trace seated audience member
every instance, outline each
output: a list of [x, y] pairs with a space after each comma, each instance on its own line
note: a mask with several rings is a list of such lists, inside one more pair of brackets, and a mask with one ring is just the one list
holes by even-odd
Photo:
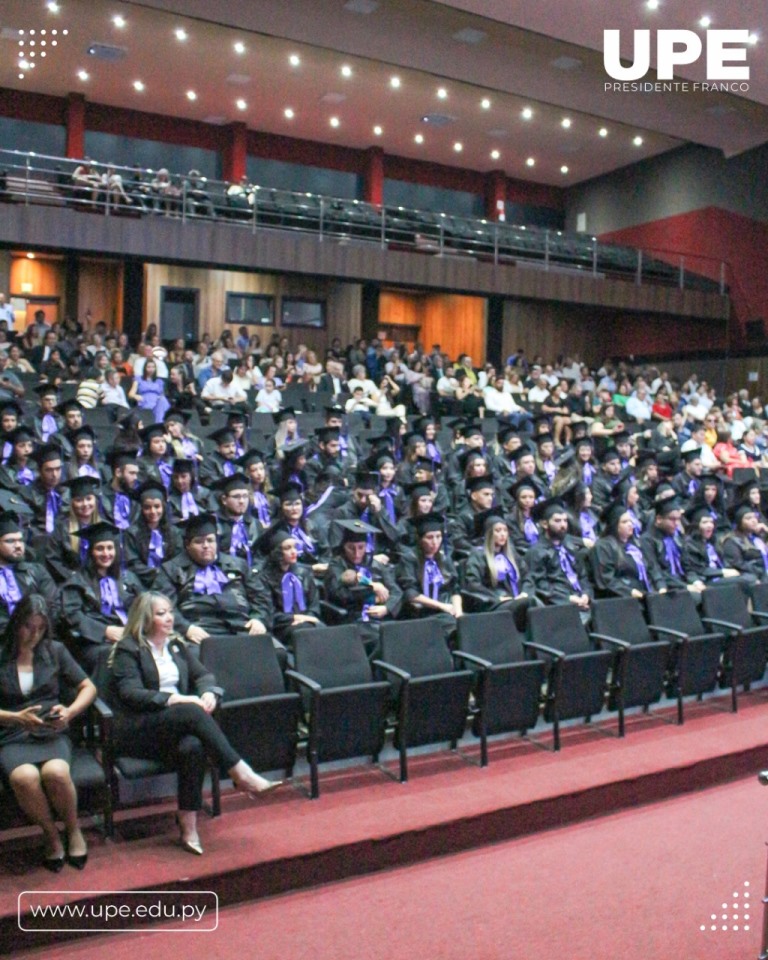
[[[78, 869], [84, 869], [87, 859], [87, 845], [78, 821], [76, 790], [70, 775], [71, 745], [66, 732], [69, 723], [85, 710], [96, 699], [96, 688], [62, 644], [52, 639], [47, 598], [34, 593], [20, 599], [5, 627], [0, 646], [0, 770], [25, 815], [43, 831], [45, 845], [42, 864], [51, 872], [60, 872], [66, 862]], [[60, 835], [56, 820], [63, 820], [65, 836]], [[69, 703], [67, 693], [74, 694]]]
[[403, 597], [402, 591], [397, 582], [393, 565], [379, 562], [368, 549], [368, 536], [377, 534], [377, 529], [358, 520], [343, 520], [334, 522], [342, 528], [341, 542], [335, 551], [324, 577], [324, 595], [326, 600], [346, 613], [337, 615], [339, 623], [357, 623], [369, 654], [375, 656], [379, 641], [379, 624], [383, 621], [397, 618], [401, 609]]
[[41, 595], [46, 601], [49, 616], [54, 623], [58, 617], [59, 599], [57, 587], [44, 565], [27, 558], [27, 550], [23, 530], [16, 514], [3, 511], [0, 515], [0, 629], [5, 629], [17, 606], [23, 598], [33, 593]]
[[[717, 583], [726, 578], [736, 578], [741, 576], [739, 571], [727, 565], [723, 555], [717, 544], [715, 522], [704, 504], [695, 504], [688, 508], [685, 513], [688, 528], [688, 532], [683, 541], [683, 564], [689, 582], [703, 581], [706, 585]], [[747, 581], [754, 579], [746, 574]]]
[[604, 597], [614, 597], [629, 596], [641, 599], [648, 593], [667, 593], [666, 581], [656, 562], [653, 551], [643, 551], [637, 536], [632, 516], [624, 501], [615, 500], [604, 509], [601, 519], [604, 525], [603, 531], [590, 554], [590, 561], [597, 595]]
[[66, 582], [73, 571], [77, 570], [85, 564], [87, 557], [87, 542], [78, 536], [78, 531], [103, 519], [101, 507], [97, 496], [101, 491], [101, 485], [98, 480], [89, 476], [72, 478], [63, 485], [69, 492], [69, 504], [64, 508], [59, 510], [53, 532], [45, 541], [45, 561], [50, 573], [58, 583]]
[[259, 586], [256, 576], [239, 557], [218, 553], [216, 517], [208, 512], [189, 517], [183, 524], [183, 549], [176, 558], [166, 561], [157, 571], [153, 587], [170, 599], [176, 610], [176, 620], [185, 639], [196, 645], [209, 636], [237, 633], [264, 634], [267, 628], [256, 613], [259, 596]]
[[655, 518], [652, 525], [641, 538], [641, 544], [647, 556], [653, 556], [665, 579], [666, 585], [670, 590], [679, 590], [687, 588], [691, 593], [699, 593], [705, 589], [705, 583], [699, 579], [689, 582], [683, 563], [683, 540], [681, 532], [682, 512], [680, 502], [674, 497], [657, 503], [655, 509]]
[[236, 462], [237, 457], [235, 436], [230, 427], [223, 427], [210, 434], [208, 438], [216, 443], [216, 450], [201, 462], [199, 472], [200, 482], [208, 487], [217, 480], [231, 476], [237, 472]]
[[212, 717], [216, 706], [215, 679], [190, 652], [189, 647], [175, 631], [173, 607], [166, 597], [156, 592], [146, 592], [131, 605], [123, 636], [114, 648], [110, 659], [107, 697], [115, 712], [115, 743], [118, 754], [162, 761], [178, 773], [178, 819], [181, 847], [189, 853], [200, 855], [203, 851], [197, 828], [197, 815], [202, 806], [202, 788], [209, 758], [226, 771], [236, 788], [255, 798], [279, 785], [258, 775], [234, 750]]
[[33, 427], [37, 439], [46, 445], [64, 428], [64, 420], [56, 411], [58, 400], [58, 392], [55, 386], [48, 384], [42, 384], [34, 389], [39, 398], [39, 408], [36, 412], [33, 421]]
[[134, 492], [134, 499], [139, 503], [136, 519], [124, 533], [123, 544], [125, 566], [138, 578], [144, 588], [149, 589], [153, 586], [157, 569], [166, 561], [178, 555], [181, 549], [181, 537], [177, 528], [172, 525], [167, 506], [167, 495], [164, 486], [160, 483], [148, 481]]
[[190, 459], [178, 458], [173, 461], [170, 489], [168, 491], [168, 505], [174, 520], [186, 520], [191, 516], [195, 516], [207, 509], [210, 494], [208, 489], [197, 483], [196, 474], [196, 461]]
[[403, 593], [403, 616], [407, 618], [437, 617], [448, 641], [456, 631], [456, 620], [464, 614], [458, 575], [454, 564], [443, 552], [443, 534], [444, 518], [436, 513], [423, 516], [414, 518], [412, 522], [415, 529], [415, 549], [402, 557], [396, 569], [397, 582]]
[[723, 561], [727, 567], [735, 569], [742, 575], [761, 581], [768, 579], [768, 546], [759, 532], [759, 519], [753, 505], [747, 502], [735, 505], [730, 511], [730, 515], [734, 529], [724, 536], [720, 545]]
[[243, 559], [250, 570], [254, 565], [255, 559], [254, 544], [266, 527], [250, 513], [250, 484], [248, 479], [243, 473], [236, 473], [231, 476], [218, 479], [210, 486], [218, 505], [215, 510], [219, 548], [221, 552]]
[[70, 646], [79, 661], [91, 675], [97, 668], [102, 648], [121, 639], [129, 606], [143, 588], [136, 575], [129, 570], [122, 570], [119, 544], [121, 535], [118, 528], [105, 520], [82, 528], [76, 534], [85, 546], [85, 558], [82, 568], [72, 573], [61, 589], [62, 621], [67, 631]]

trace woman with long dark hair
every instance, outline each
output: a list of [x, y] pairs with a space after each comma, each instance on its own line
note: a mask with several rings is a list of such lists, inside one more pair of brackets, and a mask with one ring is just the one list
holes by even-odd
[[[42, 829], [45, 839], [44, 866], [54, 872], [60, 872], [66, 861], [81, 870], [87, 862], [87, 845], [78, 823], [76, 790], [70, 775], [71, 747], [66, 731], [68, 724], [94, 701], [97, 690], [64, 646], [51, 638], [47, 600], [38, 594], [30, 594], [18, 603], [3, 634], [0, 649], [0, 775], [13, 791], [19, 805], [29, 819]], [[64, 821], [66, 848], [57, 830], [56, 819]], [[74, 699], [66, 705], [66, 689], [74, 692]]]
[[597, 590], [602, 597], [634, 597], [640, 599], [650, 592], [666, 593], [664, 577], [651, 551], [643, 552], [635, 535], [633, 522], [625, 503], [613, 501], [604, 510], [601, 517], [604, 523], [604, 531], [589, 554]]
[[180, 841], [183, 850], [200, 856], [203, 852], [197, 829], [197, 815], [202, 806], [202, 788], [209, 756], [233, 779], [236, 788], [254, 797], [277, 787], [281, 781], [272, 782], [260, 776], [238, 755], [212, 717], [217, 703], [214, 678], [190, 652], [188, 646], [174, 629], [174, 611], [169, 599], [157, 592], [145, 592], [130, 607], [123, 635], [110, 653], [108, 697], [115, 712], [115, 742], [119, 754], [160, 761], [177, 770]]
[[403, 556], [397, 572], [397, 580], [403, 592], [407, 613], [412, 617], [437, 617], [448, 640], [456, 630], [456, 620], [464, 614], [457, 571], [453, 563], [443, 552], [443, 536], [444, 518], [436, 514], [428, 514], [414, 519], [416, 538], [415, 548], [413, 552]]
[[128, 399], [137, 403], [138, 408], [152, 414], [156, 423], [161, 423], [170, 405], [165, 393], [165, 382], [158, 377], [157, 363], [151, 356], [145, 360], [143, 369], [140, 377], [135, 378], [128, 394]]
[[143, 590], [142, 584], [130, 570], [121, 570], [119, 547], [121, 531], [111, 523], [103, 521], [80, 529], [77, 535], [86, 543], [85, 562], [82, 569], [72, 573], [62, 589], [62, 619], [67, 628], [73, 648], [84, 667], [92, 674], [98, 665], [102, 650], [122, 637], [129, 607], [133, 601]]
[[134, 494], [139, 503], [139, 513], [135, 522], [124, 533], [123, 542], [125, 565], [139, 580], [146, 589], [152, 589], [157, 568], [165, 562], [174, 558], [181, 551], [182, 541], [178, 529], [171, 524], [167, 506], [167, 495], [163, 485], [155, 481], [147, 481]]

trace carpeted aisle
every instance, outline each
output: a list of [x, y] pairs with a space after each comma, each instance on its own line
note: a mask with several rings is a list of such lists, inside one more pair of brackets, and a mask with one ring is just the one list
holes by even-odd
[[[227, 960], [237, 956], [267, 960], [390, 960], [394, 957], [417, 957], [421, 960], [505, 960], [555, 958], [578, 960], [748, 960], [759, 954], [768, 823], [768, 793], [754, 778], [482, 849], [223, 911], [217, 932], [189, 936], [163, 933], [94, 937], [65, 948], [23, 953], [21, 937], [16, 956], [88, 960], [108, 954], [111, 960], [158, 960], [183, 954]], [[743, 904], [752, 902], [747, 921]]]

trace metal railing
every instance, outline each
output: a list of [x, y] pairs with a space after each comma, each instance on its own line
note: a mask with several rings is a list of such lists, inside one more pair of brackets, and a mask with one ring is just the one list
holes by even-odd
[[574, 272], [596, 278], [621, 278], [640, 285], [650, 284], [728, 294], [729, 274], [726, 262], [693, 254], [606, 244], [584, 234], [454, 215], [280, 189], [247, 183], [233, 184], [208, 178], [174, 174], [162, 175], [153, 170], [0, 149], [0, 199], [13, 202], [58, 204], [103, 215], [167, 216], [185, 225], [192, 221], [210, 221], [257, 231], [268, 229], [291, 230], [315, 235], [318, 242], [365, 243], [391, 250], [411, 250], [442, 257], [469, 257], [501, 267], [509, 264], [547, 271]]

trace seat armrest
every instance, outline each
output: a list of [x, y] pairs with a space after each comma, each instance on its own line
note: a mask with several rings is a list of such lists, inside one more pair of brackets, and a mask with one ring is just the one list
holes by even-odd
[[411, 679], [411, 675], [407, 671], [388, 663], [377, 659], [372, 661], [372, 665], [387, 674], [394, 676], [403, 681], [408, 681]]
[[313, 693], [320, 693], [322, 689], [320, 684], [303, 674], [291, 669], [287, 669], [285, 672], [285, 676], [293, 681], [300, 686], [306, 687], [310, 691]]
[[532, 641], [525, 641], [523, 646], [542, 652], [551, 658], [561, 659], [565, 656], [564, 652], [540, 643]]
[[618, 638], [602, 634], [590, 632], [589, 636], [592, 641], [599, 643], [606, 643], [623, 650], [630, 649], [632, 644]]
[[683, 632], [667, 627], [653, 625], [649, 625], [649, 631], [664, 634], [680, 640], [685, 640], [689, 638], [689, 635]]
[[743, 628], [740, 624], [714, 618], [702, 617], [701, 619], [704, 624], [727, 629], [736, 632], [740, 632]]
[[462, 660], [484, 669], [490, 669], [493, 665], [491, 662], [473, 654], [465, 653], [460, 650], [451, 651], [453, 659], [456, 661]]

